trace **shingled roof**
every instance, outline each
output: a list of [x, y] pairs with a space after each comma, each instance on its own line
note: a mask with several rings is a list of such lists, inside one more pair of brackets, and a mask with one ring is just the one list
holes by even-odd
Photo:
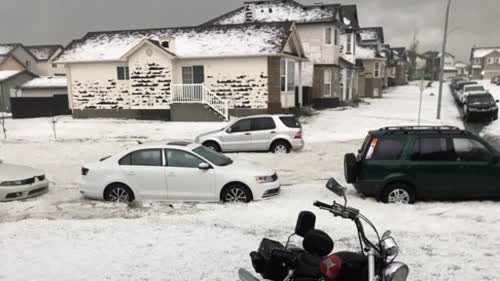
[[384, 43], [384, 35], [383, 28], [381, 27], [363, 27], [365, 28], [360, 28], [360, 35], [362, 42], [374, 42], [379, 41], [380, 43]]
[[81, 39], [72, 42], [57, 59], [58, 63], [90, 62], [97, 61], [118, 61], [132, 49], [145, 40], [161, 41], [166, 38], [174, 40], [175, 46], [174, 55], [179, 58], [195, 58], [229, 56], [252, 56], [281, 54], [293, 29], [293, 22], [281, 22], [279, 23], [254, 23], [238, 25], [210, 26], [150, 29], [95, 32], [90, 32]]
[[61, 45], [35, 45], [31, 46], [25, 46], [25, 49], [29, 52], [39, 61], [48, 61], [59, 49], [63, 49], [65, 48]]
[[[292, 21], [299, 24], [330, 22], [336, 22], [340, 7], [340, 4], [320, 5], [304, 5], [292, 0], [272, 0], [268, 1], [245, 1], [243, 6], [214, 19], [202, 25], [216, 25], [239, 24], [247, 22], [275, 22]], [[248, 12], [253, 12], [253, 19], [247, 20], [246, 16]]]
[[482, 58], [490, 54], [495, 51], [500, 52], [500, 46], [498, 47], [476, 47], [472, 49], [472, 57], [475, 58]]
[[0, 63], [1, 63], [6, 59], [7, 59], [12, 52], [18, 47], [22, 46], [21, 44], [17, 43], [10, 43], [8, 44], [0, 44]]

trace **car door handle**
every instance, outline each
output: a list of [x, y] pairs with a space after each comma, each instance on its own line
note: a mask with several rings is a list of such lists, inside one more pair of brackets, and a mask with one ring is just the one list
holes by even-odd
[[251, 133], [246, 133], [243, 135], [251, 135]]
[[134, 172], [129, 172], [128, 171], [127, 175], [133, 176], [137, 174]]
[[176, 174], [172, 172], [167, 174], [169, 175], [167, 176], [174, 177], [176, 176]]
[[276, 131], [271, 131], [270, 134], [276, 134]]

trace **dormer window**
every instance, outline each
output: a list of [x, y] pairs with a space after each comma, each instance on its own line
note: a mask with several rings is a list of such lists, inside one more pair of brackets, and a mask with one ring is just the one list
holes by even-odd
[[273, 11], [273, 9], [271, 8], [269, 8], [269, 13], [272, 13]]

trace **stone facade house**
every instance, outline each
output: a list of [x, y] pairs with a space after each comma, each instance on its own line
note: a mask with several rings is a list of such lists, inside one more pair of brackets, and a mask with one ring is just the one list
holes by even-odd
[[[304, 49], [305, 55], [310, 61], [297, 65], [296, 73], [302, 71], [301, 87], [298, 88], [299, 96], [298, 104], [311, 103], [318, 107], [332, 107], [337, 105], [342, 101], [351, 100], [355, 95], [357, 71], [352, 53], [356, 50], [356, 32], [359, 27], [356, 6], [352, 5], [345, 6], [338, 4], [325, 5], [321, 4], [313, 5], [304, 5], [292, 0], [271, 0], [269, 1], [246, 1], [242, 7], [225, 14], [206, 23], [203, 25], [217, 25], [240, 24], [247, 22], [281, 22], [290, 21], [296, 24], [298, 33]], [[303, 88], [311, 90], [311, 95], [304, 99], [302, 92]]]
[[65, 65], [67, 75], [69, 104], [75, 118], [104, 117], [172, 120], [177, 121], [202, 121], [228, 119], [229, 115], [236, 116], [264, 113], [280, 113], [295, 107], [297, 77], [301, 78], [301, 73], [296, 71], [296, 65], [306, 60], [295, 24], [291, 22], [275, 23], [257, 23], [192, 27], [90, 32], [81, 39], [73, 41], [54, 62]]
[[382, 97], [382, 95], [386, 80], [386, 67], [387, 59], [385, 54], [383, 51], [384, 38], [383, 27], [369, 27], [365, 28], [360, 28], [359, 34], [360, 34], [361, 41], [357, 49], [356, 59], [359, 59], [365, 71], [360, 75], [363, 76], [363, 87], [360, 87], [359, 93], [361, 97]]
[[500, 76], [500, 47], [475, 47], [471, 49], [470, 64], [470, 74], [472, 79], [490, 79], [496, 76]]

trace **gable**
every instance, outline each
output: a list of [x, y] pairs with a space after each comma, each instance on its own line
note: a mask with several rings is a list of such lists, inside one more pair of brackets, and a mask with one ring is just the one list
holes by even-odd
[[8, 56], [7, 58], [2, 61], [4, 62], [0, 62], [0, 70], [24, 70], [26, 69], [24, 65], [17, 60], [14, 56]]
[[493, 51], [489, 53], [489, 54], [485, 56], [485, 58], [496, 57], [500, 57], [500, 50], [493, 50]]

